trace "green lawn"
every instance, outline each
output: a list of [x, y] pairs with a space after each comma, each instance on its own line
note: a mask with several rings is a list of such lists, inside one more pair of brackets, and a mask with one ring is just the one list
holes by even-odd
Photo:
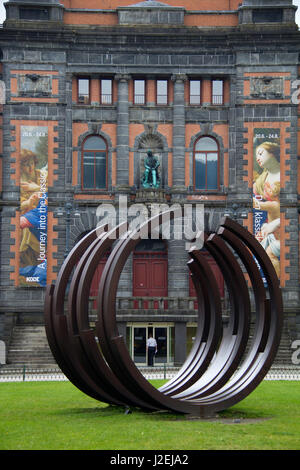
[[[68, 382], [40, 382], [0, 383], [0, 450], [7, 450], [147, 450], [284, 450], [300, 450], [300, 381], [264, 381], [250, 396], [231, 409], [219, 414], [220, 418], [216, 421], [189, 420], [184, 417], [168, 413], [157, 413], [149, 414], [135, 409], [131, 414], [125, 414], [123, 408], [109, 406], [88, 397]], [[154, 381], [155, 386], [159, 386], [159, 381]]]

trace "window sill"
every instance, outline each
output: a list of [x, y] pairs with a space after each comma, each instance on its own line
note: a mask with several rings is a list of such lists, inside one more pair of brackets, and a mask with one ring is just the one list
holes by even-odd
[[112, 191], [106, 188], [107, 189], [76, 189], [74, 192], [75, 195], [112, 195]]
[[230, 104], [229, 103], [217, 104], [208, 103], [205, 103], [201, 104], [189, 104], [185, 105], [188, 107], [195, 108], [201, 108], [205, 109], [210, 108], [229, 108], [230, 106]]
[[116, 104], [108, 104], [92, 103], [84, 103], [72, 102], [72, 106], [74, 107], [81, 108], [110, 108], [114, 109], [116, 108]]
[[129, 103], [130, 108], [142, 108], [146, 109], [161, 108], [172, 108], [172, 104], [158, 104], [154, 103], [150, 104], [139, 104]]
[[208, 191], [200, 190], [195, 190], [194, 188], [190, 187], [188, 191], [188, 195], [195, 196], [225, 196], [229, 193], [228, 192], [227, 188], [221, 187], [220, 189], [216, 190], [206, 190]]

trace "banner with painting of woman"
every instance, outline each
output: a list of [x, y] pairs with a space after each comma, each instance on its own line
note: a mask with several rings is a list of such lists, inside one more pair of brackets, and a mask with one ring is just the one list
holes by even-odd
[[20, 163], [20, 235], [19, 258], [19, 284], [24, 287], [29, 286], [42, 287], [46, 286], [47, 268], [47, 222], [48, 200], [48, 127], [44, 126], [21, 126]]
[[253, 177], [253, 232], [255, 236], [259, 241], [266, 251], [270, 258], [279, 278], [280, 276], [280, 129], [261, 128], [263, 129], [254, 129], [254, 154]]

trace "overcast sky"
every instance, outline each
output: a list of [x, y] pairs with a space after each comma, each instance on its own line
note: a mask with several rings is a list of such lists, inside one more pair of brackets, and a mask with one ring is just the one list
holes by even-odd
[[[7, 1], [5, 0], [0, 0], [0, 25], [5, 19], [5, 12], [4, 3]], [[297, 22], [300, 27], [300, 0], [293, 0], [293, 4], [299, 7], [297, 13]]]

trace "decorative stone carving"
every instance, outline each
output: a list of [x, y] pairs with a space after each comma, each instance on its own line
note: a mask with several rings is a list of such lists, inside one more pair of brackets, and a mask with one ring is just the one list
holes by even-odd
[[279, 77], [274, 77], [267, 76], [263, 77], [251, 77], [250, 82], [250, 93], [252, 97], [259, 98], [271, 98], [278, 97], [282, 98], [284, 93], [283, 78]]
[[18, 88], [19, 96], [23, 96], [38, 97], [48, 96], [52, 94], [52, 76], [41, 75], [35, 74], [18, 75]]
[[101, 130], [102, 124], [103, 123], [91, 122], [89, 124], [88, 122], [88, 127], [90, 132], [94, 134], [99, 134]]
[[115, 78], [116, 81], [128, 82], [131, 78], [132, 77], [128, 74], [116, 74], [114, 78]]
[[146, 24], [157, 25], [161, 24], [178, 25], [182, 25], [184, 22], [185, 7], [172, 6], [164, 3], [153, 0], [148, 0], [127, 6], [119, 6], [117, 9], [119, 24]]
[[176, 73], [178, 74], [174, 74], [171, 76], [171, 80], [175, 82], [177, 81], [184, 82], [188, 79], [188, 76], [186, 74], [182, 73]]
[[213, 131], [214, 124], [212, 123], [207, 122], [205, 123], [201, 123], [200, 126], [201, 131], [203, 134], [207, 134], [208, 135], [212, 133]]

